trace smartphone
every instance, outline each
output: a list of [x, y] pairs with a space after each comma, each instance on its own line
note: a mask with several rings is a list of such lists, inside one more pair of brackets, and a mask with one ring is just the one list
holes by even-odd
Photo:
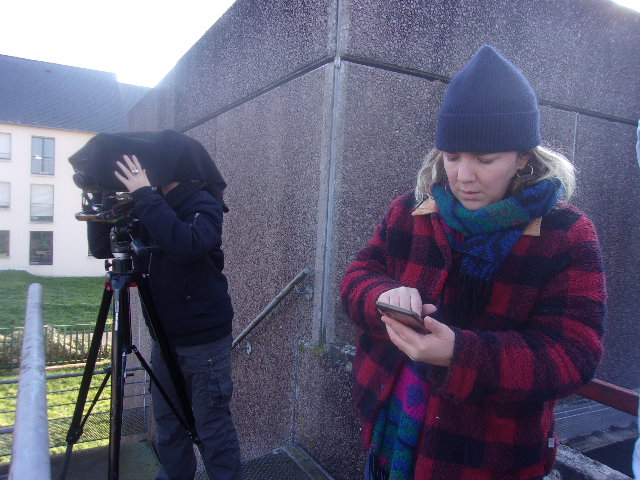
[[392, 318], [408, 326], [421, 333], [431, 333], [424, 327], [423, 320], [416, 312], [400, 307], [391, 305], [383, 302], [377, 301], [376, 306], [381, 314]]

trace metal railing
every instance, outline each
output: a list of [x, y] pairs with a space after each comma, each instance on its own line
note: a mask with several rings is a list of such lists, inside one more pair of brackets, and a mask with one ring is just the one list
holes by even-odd
[[596, 379], [594, 379], [579, 389], [578, 394], [586, 398], [611, 407], [634, 416], [638, 416], [639, 406], [639, 393], [634, 391], [609, 383]]
[[[252, 320], [248, 326], [244, 328], [240, 334], [233, 340], [231, 350], [233, 351], [251, 332], [254, 328], [260, 324], [275, 307], [309, 274], [309, 269], [305, 267], [302, 271], [300, 271], [288, 285], [284, 287], [278, 295], [264, 308], [262, 312]], [[250, 347], [248, 347], [248, 352], [250, 352]]]
[[[20, 479], [27, 478], [49, 479], [50, 464], [45, 468], [39, 458], [42, 454], [49, 461], [50, 448], [64, 446], [71, 421], [70, 414], [75, 407], [80, 380], [84, 371], [75, 371], [45, 376], [45, 364], [54, 365], [86, 363], [86, 353], [90, 346], [95, 325], [42, 326], [42, 287], [38, 284], [32, 284], [29, 289], [24, 328], [4, 329], [5, 334], [0, 336], [0, 348], [3, 364], [12, 367], [20, 367], [19, 374], [11, 375], [5, 374], [0, 382], [0, 402], [2, 406], [0, 430], [0, 456], [3, 462], [11, 461], [10, 478]], [[140, 367], [127, 368], [128, 382], [125, 398], [129, 400], [128, 406], [123, 413], [122, 435], [134, 435], [146, 432], [149, 412], [144, 398], [148, 389], [148, 379]], [[91, 414], [80, 442], [102, 441], [109, 438], [110, 418], [110, 399], [107, 393], [101, 396]], [[100, 356], [110, 361], [111, 333], [105, 330], [101, 345]], [[89, 390], [95, 392], [106, 371], [96, 370]]]
[[[75, 325], [44, 325], [44, 336], [46, 356], [45, 360], [46, 366], [60, 365], [85, 362], [95, 326], [94, 324], [79, 324]], [[20, 361], [20, 349], [23, 341], [24, 327], [16, 327], [12, 328], [4, 327], [0, 329], [0, 370], [14, 369], [19, 367]], [[111, 350], [111, 330], [109, 326], [105, 330], [98, 356], [98, 360], [109, 360]]]
[[40, 284], [32, 284], [29, 288], [21, 359], [15, 427], [13, 435], [12, 458], [9, 479], [21, 479], [34, 478], [46, 480], [50, 478], [50, 464], [46, 388], [44, 352], [44, 339], [42, 315], [42, 288]]
[[[49, 448], [62, 447], [66, 445], [66, 438], [71, 422], [83, 371], [76, 370], [71, 372], [46, 376], [47, 387], [49, 438]], [[128, 404], [133, 403], [125, 408], [123, 415], [123, 436], [142, 434], [148, 431], [149, 410], [144, 398], [148, 389], [149, 381], [141, 367], [127, 368], [127, 380], [124, 397]], [[1, 421], [0, 425], [0, 460], [7, 463], [12, 450], [12, 435], [15, 430], [15, 419], [17, 395], [12, 393], [19, 382], [19, 378], [0, 380], [0, 399], [5, 407], [0, 412]], [[106, 388], [102, 393], [85, 427], [84, 432], [77, 445], [109, 439], [110, 417], [110, 389]], [[93, 398], [105, 374], [105, 369], [95, 369], [89, 391], [89, 399]]]

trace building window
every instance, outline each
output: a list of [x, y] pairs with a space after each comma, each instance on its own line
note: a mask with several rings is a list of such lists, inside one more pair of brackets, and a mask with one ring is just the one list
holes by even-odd
[[30, 220], [33, 222], [53, 222], [53, 212], [54, 190], [53, 185], [43, 185], [31, 184], [31, 209]]
[[0, 133], [0, 160], [11, 160], [11, 134], [7, 133]]
[[8, 182], [0, 182], [0, 209], [6, 209], [10, 208], [11, 202], [11, 184]]
[[10, 230], [0, 230], [0, 258], [7, 257], [9, 256], [10, 236]]
[[49, 231], [34, 231], [30, 233], [30, 256], [29, 263], [32, 265], [53, 265], [53, 232]]
[[50, 138], [32, 137], [32, 150], [31, 173], [35, 174], [54, 175], [54, 139]]

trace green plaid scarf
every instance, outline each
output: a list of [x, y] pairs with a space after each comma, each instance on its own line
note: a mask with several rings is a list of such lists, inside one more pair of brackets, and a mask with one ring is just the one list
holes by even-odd
[[[469, 313], [477, 313], [483, 308], [490, 293], [493, 276], [509, 254], [529, 222], [547, 214], [555, 207], [564, 190], [558, 179], [546, 179], [516, 194], [477, 210], [468, 210], [461, 205], [450, 189], [438, 184], [433, 186], [432, 194], [446, 225], [445, 231], [452, 249], [463, 254], [460, 270], [461, 285], [458, 306]], [[454, 232], [459, 232], [465, 238], [461, 240]]]

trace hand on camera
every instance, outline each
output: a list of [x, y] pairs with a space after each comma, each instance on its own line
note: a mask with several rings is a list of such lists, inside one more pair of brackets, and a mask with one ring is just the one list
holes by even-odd
[[120, 169], [120, 173], [116, 170], [114, 173], [116, 178], [122, 182], [129, 192], [132, 192], [146, 186], [150, 186], [150, 183], [147, 177], [146, 172], [141, 166], [136, 156], [132, 154], [130, 158], [128, 155], [123, 155], [123, 162], [116, 162], [117, 167]]
[[429, 316], [436, 312], [437, 308], [431, 304], [422, 304], [421, 296], [416, 288], [400, 287], [382, 293], [377, 300], [415, 311], [423, 317], [425, 328], [431, 332], [430, 334], [422, 334], [392, 318], [385, 316], [380, 317], [386, 326], [387, 332], [391, 341], [402, 351], [413, 360], [441, 366], [449, 366], [453, 354], [455, 333], [446, 325]]

